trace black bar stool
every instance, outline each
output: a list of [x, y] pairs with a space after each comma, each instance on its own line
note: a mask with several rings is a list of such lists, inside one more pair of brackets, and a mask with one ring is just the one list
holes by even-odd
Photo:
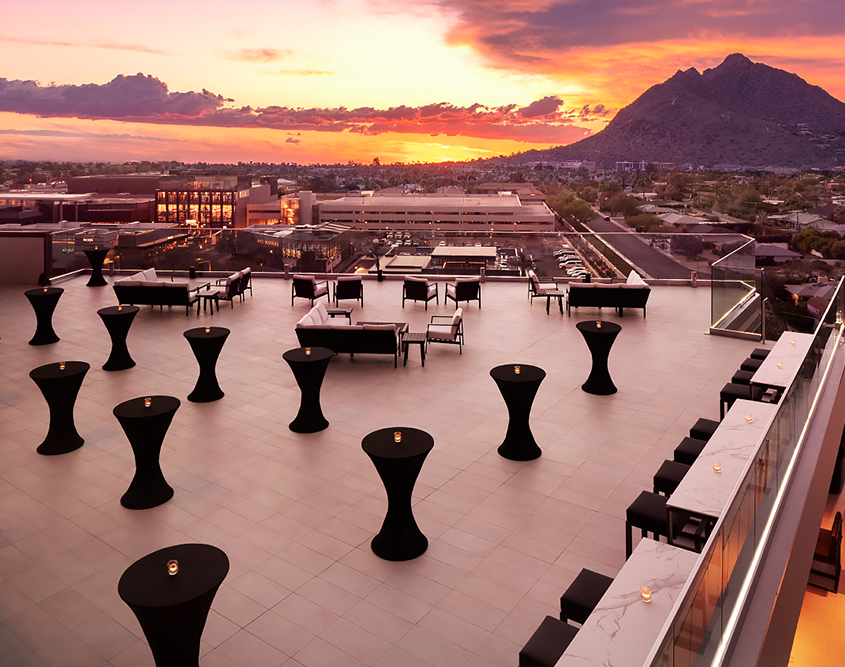
[[691, 466], [677, 461], [664, 460], [659, 469], [653, 478], [653, 489], [655, 494], [663, 494], [668, 498], [676, 489]]
[[688, 437], [685, 437], [678, 446], [674, 449], [674, 460], [679, 463], [690, 465], [695, 461], [707, 443], [706, 440]]
[[763, 394], [763, 388], [759, 386], [728, 383], [722, 389], [720, 393], [720, 419], [724, 419], [725, 411], [729, 409], [737, 399], [743, 399], [757, 401], [762, 400]]
[[769, 354], [771, 350], [764, 348], [755, 348], [750, 355], [751, 358], [756, 359], [762, 360], [766, 359]]
[[748, 357], [740, 366], [740, 370], [747, 371], [756, 372], [762, 364], [764, 360]]
[[703, 418], [699, 418], [690, 430], [690, 437], [693, 438], [706, 441], [710, 438], [718, 427], [720, 422], [713, 420]]
[[583, 625], [613, 581], [611, 577], [583, 568], [561, 597], [560, 602], [560, 620], [566, 622], [571, 620]]
[[578, 628], [547, 615], [540, 625], [519, 653], [519, 667], [554, 667], [577, 633]]

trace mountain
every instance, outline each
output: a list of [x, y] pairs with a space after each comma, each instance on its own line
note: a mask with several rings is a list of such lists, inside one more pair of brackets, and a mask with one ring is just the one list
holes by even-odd
[[594, 160], [599, 167], [614, 167], [616, 161], [672, 162], [676, 165], [750, 167], [828, 168], [845, 165], [845, 104], [794, 74], [752, 61], [740, 54], [731, 54], [717, 67], [700, 73], [694, 68], [678, 72], [665, 82], [651, 87], [630, 105], [622, 109], [601, 132], [568, 146], [526, 153], [519, 156], [532, 160]]

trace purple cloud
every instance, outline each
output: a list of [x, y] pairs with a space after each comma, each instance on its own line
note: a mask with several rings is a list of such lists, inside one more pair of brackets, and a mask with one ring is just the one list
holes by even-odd
[[225, 59], [238, 62], [267, 63], [281, 60], [293, 54], [292, 51], [284, 49], [281, 50], [269, 48], [259, 48], [255, 49], [242, 49], [234, 51], [225, 51], [221, 54]]

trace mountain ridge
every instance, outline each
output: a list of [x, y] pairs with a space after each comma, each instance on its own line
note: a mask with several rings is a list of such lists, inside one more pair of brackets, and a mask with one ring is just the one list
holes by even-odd
[[603, 130], [574, 144], [519, 154], [519, 158], [554, 160], [594, 160], [599, 167], [611, 168], [619, 161], [673, 162], [677, 168], [683, 165], [714, 167], [729, 165], [751, 168], [830, 168], [845, 165], [845, 105], [818, 86], [811, 85], [796, 74], [751, 61], [741, 53], [728, 55], [719, 66], [699, 72], [694, 68], [679, 70], [669, 79], [650, 88], [618, 113]]

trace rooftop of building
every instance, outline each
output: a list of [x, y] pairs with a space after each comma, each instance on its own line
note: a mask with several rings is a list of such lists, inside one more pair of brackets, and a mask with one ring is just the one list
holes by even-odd
[[[59, 284], [64, 290], [53, 319], [60, 342], [40, 347], [27, 346], [36, 322], [22, 286], [0, 285], [3, 317], [0, 366], [0, 665], [152, 666], [152, 658], [135, 617], [117, 595], [117, 581], [129, 564], [157, 548], [187, 542], [212, 543], [227, 552], [232, 567], [213, 603], [201, 646], [201, 664], [218, 667], [359, 667], [513, 667], [520, 649], [546, 615], [557, 615], [559, 597], [583, 566], [613, 576], [625, 561], [624, 512], [699, 417], [718, 418], [718, 391], [758, 343], [707, 335], [711, 295], [708, 289], [653, 287], [647, 317], [633, 310], [620, 317], [609, 310], [583, 309], [570, 317], [528, 300], [525, 283], [485, 282], [482, 307], [464, 307], [466, 347], [430, 346], [424, 368], [414, 347], [405, 368], [382, 355], [338, 355], [330, 364], [322, 388], [322, 408], [331, 426], [319, 433], [301, 436], [288, 430], [301, 396], [281, 353], [298, 346], [293, 326], [310, 308], [305, 300], [290, 304], [290, 281], [256, 278], [253, 295], [214, 314], [142, 307], [129, 332], [128, 347], [138, 366], [118, 373], [102, 371], [111, 344], [96, 309], [117, 303], [111, 287], [86, 287], [86, 275]], [[430, 545], [423, 556], [403, 563], [380, 560], [369, 548], [387, 510], [384, 487], [360, 443], [367, 432], [398, 425], [426, 429], [435, 440], [413, 493], [414, 514]], [[127, 510], [118, 503], [134, 473], [132, 450], [111, 410], [124, 399], [163, 394], [183, 401], [163, 443], [161, 467], [176, 495], [161, 507], [142, 511]], [[34, 367], [61, 360], [83, 360], [92, 364], [76, 402], [76, 426], [86, 443], [76, 452], [47, 458], [34, 452], [46, 433], [47, 406], [28, 374]], [[535, 364], [547, 372], [532, 409], [531, 429], [544, 454], [533, 462], [512, 462], [496, 454], [508, 424], [504, 402], [488, 371], [496, 365]], [[402, 280], [365, 281], [365, 308], [355, 307], [352, 320], [408, 321], [411, 331], [423, 331], [431, 316], [452, 314], [454, 305], [439, 304], [401, 304]], [[216, 367], [225, 398], [207, 405], [187, 402], [198, 368], [183, 331], [210, 324], [232, 330]], [[610, 370], [619, 392], [596, 397], [580, 390], [590, 370], [590, 355], [575, 323], [600, 317], [622, 325], [610, 357]]]

